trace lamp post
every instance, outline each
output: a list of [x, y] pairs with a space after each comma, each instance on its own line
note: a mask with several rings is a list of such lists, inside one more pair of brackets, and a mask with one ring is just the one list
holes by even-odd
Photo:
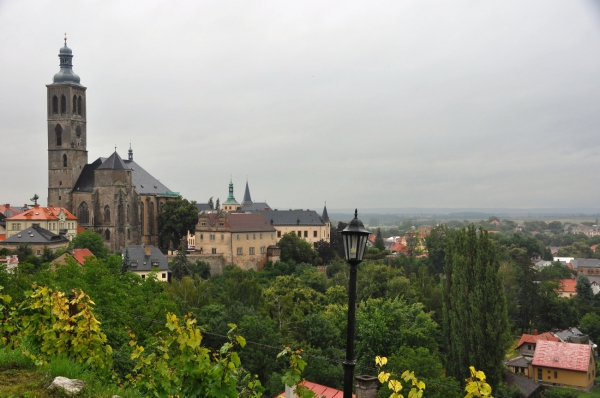
[[343, 398], [352, 398], [352, 390], [354, 370], [356, 364], [353, 351], [354, 345], [355, 319], [356, 286], [357, 266], [362, 261], [368, 237], [371, 233], [364, 228], [364, 224], [357, 218], [357, 210], [355, 210], [355, 217], [341, 233], [343, 238], [345, 259], [350, 264], [350, 273], [348, 295], [348, 319], [347, 334], [346, 359], [343, 363], [344, 371], [344, 387]]

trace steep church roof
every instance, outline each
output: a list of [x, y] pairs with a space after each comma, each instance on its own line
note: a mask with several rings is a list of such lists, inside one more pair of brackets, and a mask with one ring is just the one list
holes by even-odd
[[330, 222], [330, 221], [327, 210], [326, 205], [325, 205], [323, 210], [322, 217], [321, 217], [324, 223]]
[[241, 204], [242, 206], [246, 205], [250, 205], [253, 203], [251, 197], [248, 184], [248, 181], [246, 181], [246, 184], [244, 196], [243, 200]]
[[126, 169], [125, 165], [124, 165], [123, 161], [116, 151], [112, 154], [112, 155], [101, 164], [98, 168], [99, 170], [101, 169], [122, 170]]

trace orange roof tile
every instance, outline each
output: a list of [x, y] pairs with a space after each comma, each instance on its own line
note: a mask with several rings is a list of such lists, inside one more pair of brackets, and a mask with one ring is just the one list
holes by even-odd
[[6, 239], [6, 234], [0, 234], [0, 241], [2, 241]]
[[64, 211], [66, 219], [71, 220], [77, 220], [77, 218], [64, 207], [44, 207], [37, 205], [21, 213], [11, 217], [7, 217], [7, 220], [45, 220], [58, 220], [58, 216], [61, 211]]
[[403, 243], [396, 242], [395, 243], [394, 242], [390, 248], [391, 253], [392, 252], [408, 252], [408, 248], [407, 246], [402, 244]]
[[560, 281], [560, 287], [558, 290], [562, 292], [567, 292], [572, 293], [576, 292], [576, 288], [577, 280], [575, 279], [565, 279]]
[[78, 223], [77, 229], [77, 233], [80, 233], [86, 231], [86, 229], [80, 225]]
[[558, 342], [548, 341], [539, 341], [534, 354], [532, 365], [579, 371], [583, 372], [587, 372], [590, 361], [591, 347], [589, 344], [578, 344]]
[[83, 249], [73, 249], [72, 251], [72, 255], [77, 262], [82, 265], [84, 264], [86, 258], [91, 256], [93, 257], [94, 255], [89, 249], [85, 248]]
[[517, 346], [517, 348], [521, 347], [521, 345], [526, 343], [533, 344], [537, 344], [538, 341], [554, 341], [556, 342], [560, 340], [549, 332], [544, 333], [536, 335], [524, 334], [523, 334]]
[[6, 214], [7, 209], [8, 210], [12, 211], [12, 215], [9, 216], [12, 216], [19, 214], [22, 211], [14, 207], [10, 206], [10, 204], [0, 204], [0, 213], [1, 213], [8, 217]]
[[[315, 398], [343, 398], [343, 391], [308, 381], [304, 381], [303, 385], [307, 387], [316, 394]], [[285, 392], [280, 394], [275, 398], [285, 397]], [[352, 397], [356, 397], [356, 395], [352, 393]]]

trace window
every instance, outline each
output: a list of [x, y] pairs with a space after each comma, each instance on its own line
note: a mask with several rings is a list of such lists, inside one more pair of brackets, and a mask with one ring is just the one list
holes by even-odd
[[262, 246], [260, 248], [260, 253], [263, 254], [265, 253], [265, 248], [266, 247]]
[[224, 240], [224, 234], [221, 234], [221, 240]]
[[206, 222], [201, 222], [202, 227], [203, 226], [206, 226]]
[[65, 167], [66, 169], [67, 165], [67, 155], [65, 154], [63, 154], [63, 167]]
[[151, 262], [151, 266], [154, 267], [159, 267], [160, 265], [159, 261], [155, 260], [152, 260]]
[[237, 234], [237, 240], [240, 240], [240, 236], [241, 235]]
[[210, 234], [209, 238], [211, 239], [209, 240], [215, 240], [215, 234]]
[[133, 267], [137, 267], [138, 263], [137, 260], [133, 260], [132, 262], [131, 260], [130, 266]]
[[61, 114], [66, 113], [67, 111], [67, 107], [66, 98], [63, 94], [61, 97]]
[[558, 372], [556, 371], [554, 371], [554, 378], [557, 378], [558, 376]]
[[542, 380], [543, 376], [542, 375], [542, 369], [538, 369], [538, 380]]
[[104, 222], [109, 223], [110, 221], [110, 209], [108, 205], [107, 204], [104, 208]]
[[57, 96], [53, 96], [52, 102], [53, 106], [53, 113], [56, 114], [58, 113], [58, 100]]
[[274, 239], [274, 234], [272, 233], [271, 235], [271, 239]]
[[81, 137], [82, 131], [80, 126], [77, 126], [76, 129], [76, 135], [77, 137]]
[[82, 98], [80, 95], [78, 98], [78, 114], [81, 115], [82, 115]]
[[146, 275], [144, 274], [142, 274], [141, 277], [143, 279], [145, 279]]
[[217, 254], [217, 249], [216, 248], [212, 248], [211, 251], [212, 254]]
[[246, 234], [246, 240], [249, 240], [249, 234]]
[[254, 255], [255, 253], [255, 249], [254, 247], [250, 247], [249, 249], [249, 253], [250, 255]]
[[260, 233], [259, 237], [262, 241], [263, 237], [263, 235], [264, 234]]
[[165, 279], [166, 277], [166, 273], [162, 273], [161, 276], [162, 274], [162, 279]]
[[317, 231], [315, 231], [317, 230], [313, 231], [313, 237], [316, 238], [317, 236]]
[[243, 248], [239, 247], [237, 249], [237, 255], [243, 255]]
[[56, 145], [58, 146], [62, 146], [62, 128], [60, 124], [57, 124], [55, 128]]
[[529, 344], [528, 343], [527, 349], [530, 350], [532, 349], [532, 346]]
[[41, 250], [37, 250], [37, 255], [41, 255]]
[[105, 240], [108, 240], [106, 241], [110, 240], [110, 231], [107, 229], [105, 232]]
[[130, 235], [130, 231], [131, 230], [127, 229], [127, 240], [130, 240], [131, 239]]
[[143, 236], [144, 233], [144, 206], [143, 202], [140, 201], [140, 229]]
[[72, 113], [75, 114], [77, 109], [76, 110], [77, 106], [77, 96], [73, 96], [72, 107]]
[[88, 206], [86, 202], [81, 202], [78, 208], [78, 214], [79, 222], [83, 224], [88, 224], [89, 222], [89, 210]]
[[297, 233], [298, 237], [302, 237], [302, 231], [297, 231]]
[[219, 222], [219, 226], [224, 226], [224, 223], [223, 222]]
[[256, 240], [256, 234], [253, 234], [253, 240]]
[[280, 238], [281, 236], [281, 231], [277, 231], [277, 237]]
[[203, 240], [203, 234], [200, 234], [200, 240]]
[[304, 231], [304, 237], [307, 238], [308, 236], [308, 231]]
[[126, 221], [129, 222], [130, 220], [130, 206], [131, 205], [127, 204], [126, 211]]

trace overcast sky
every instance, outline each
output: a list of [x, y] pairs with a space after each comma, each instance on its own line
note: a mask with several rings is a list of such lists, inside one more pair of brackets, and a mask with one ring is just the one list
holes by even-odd
[[411, 1], [152, 1], [20, 1], [0, 0], [0, 202], [23, 205], [36, 193], [47, 203], [47, 143], [46, 86], [59, 70], [58, 53], [66, 31], [75, 69], [87, 91], [87, 125], [89, 162], [112, 154], [115, 146], [124, 159], [131, 141], [136, 162], [174, 191], [193, 201], [206, 202], [210, 196], [226, 200], [230, 174], [234, 182], [236, 199], [241, 202], [247, 175], [254, 201], [267, 201], [273, 208], [321, 208], [326, 200], [329, 209], [349, 208], [442, 207], [463, 208], [600, 207], [600, 6], [593, 0]]

